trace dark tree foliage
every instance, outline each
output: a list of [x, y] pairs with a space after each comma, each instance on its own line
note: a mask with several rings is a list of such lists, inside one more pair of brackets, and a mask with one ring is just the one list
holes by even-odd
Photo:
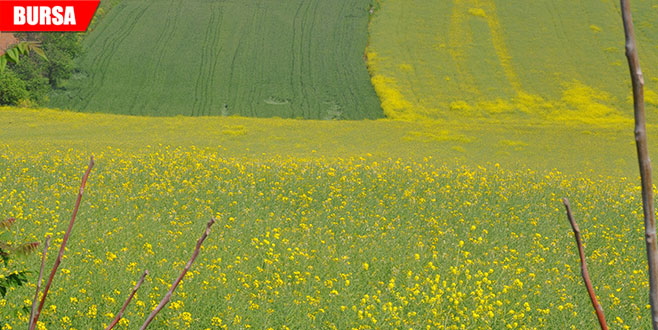
[[[8, 234], [8, 229], [14, 224], [15, 220], [13, 217], [5, 220], [0, 221], [0, 264], [8, 268], [10, 257], [15, 254], [24, 254], [33, 252], [38, 247], [38, 243], [30, 243], [19, 245], [11, 245], [5, 242], [8, 240], [4, 236]], [[14, 271], [7, 273], [0, 273], [0, 297], [4, 299], [6, 295], [11, 287], [17, 288], [27, 283], [27, 279], [28, 271], [22, 270], [24, 271]]]
[[76, 33], [44, 33], [42, 36], [42, 48], [47, 56], [48, 60], [45, 64], [45, 73], [50, 85], [54, 88], [58, 88], [63, 80], [69, 79], [74, 69], [74, 64], [73, 60], [82, 53], [82, 48], [80, 44], [80, 36]]
[[[25, 100], [29, 98], [29, 94], [26, 88], [26, 83], [19, 78], [17, 76], [15, 73], [9, 70], [0, 73], [0, 104], [5, 105], [17, 105], [21, 101]], [[0, 252], [1, 255], [1, 249]]]
[[[19, 63], [9, 64], [9, 68], [6, 72], [14, 75], [19, 78], [25, 87], [29, 99], [33, 102], [39, 104], [47, 101], [47, 95], [51, 88], [48, 83], [48, 78], [43, 76], [42, 72], [43, 60], [35, 56], [31, 55], [28, 59], [20, 61]], [[11, 103], [2, 103], [5, 104], [13, 104]]]
[[[39, 43], [41, 48], [45, 54], [47, 60], [38, 54], [31, 53], [17, 63], [9, 63], [7, 71], [12, 72], [22, 81], [28, 94], [25, 98], [36, 104], [43, 104], [48, 102], [48, 94], [55, 89], [61, 88], [64, 81], [70, 78], [75, 69], [74, 59], [82, 54], [81, 39], [80, 34], [74, 33], [51, 32], [49, 33], [24, 33], [16, 35], [21, 40], [34, 41]], [[4, 100], [0, 99], [0, 104], [17, 104], [15, 103], [9, 103]]]

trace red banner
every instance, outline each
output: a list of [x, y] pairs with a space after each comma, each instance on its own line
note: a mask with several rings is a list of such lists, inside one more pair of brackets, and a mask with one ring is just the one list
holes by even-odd
[[99, 4], [100, 0], [0, 0], [0, 31], [22, 32], [33, 31], [45, 32], [46, 31], [86, 31], [91, 20]]

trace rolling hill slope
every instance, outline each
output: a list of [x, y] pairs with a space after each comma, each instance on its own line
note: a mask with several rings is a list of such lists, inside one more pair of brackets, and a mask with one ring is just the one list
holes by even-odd
[[362, 57], [366, 43], [369, 0], [332, 2], [320, 1], [236, 1], [172, 0], [162, 1], [124, 0], [112, 10], [85, 40], [86, 55], [80, 60], [81, 72], [68, 82], [67, 90], [52, 97], [51, 106], [90, 112], [106, 112], [141, 115], [239, 115], [263, 117], [330, 119], [351, 119], [378, 118], [383, 116], [377, 97], [372, 86]]
[[[600, 122], [613, 123], [629, 119], [631, 113], [630, 84], [624, 51], [624, 39], [618, 1], [587, 1], [545, 0], [531, 1], [469, 0], [429, 1], [383, 0], [370, 25], [369, 64], [375, 87], [382, 100], [382, 106], [387, 116], [395, 118], [437, 118], [461, 120], [479, 119]], [[632, 2], [640, 48], [640, 55], [647, 85], [647, 100], [650, 113], [658, 104], [658, 70], [658, 6], [653, 1], [640, 0]]]

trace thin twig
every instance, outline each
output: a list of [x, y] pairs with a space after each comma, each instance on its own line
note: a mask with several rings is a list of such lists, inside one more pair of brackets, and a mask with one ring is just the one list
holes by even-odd
[[167, 293], [157, 306], [148, 317], [144, 323], [139, 330], [144, 330], [150, 324], [157, 314], [169, 301], [174, 291], [180, 283], [187, 272], [190, 268], [192, 264], [195, 260], [199, 252], [201, 246], [204, 241], [209, 234], [211, 226], [215, 223], [215, 219], [211, 218], [204, 232], [197, 242], [196, 247], [191, 258], [186, 265], [183, 271], [172, 285]]
[[87, 169], [83, 177], [74, 209], [71, 220], [60, 247], [59, 253], [54, 265], [49, 276], [48, 281], [46, 285], [37, 311], [29, 330], [34, 330], [40, 315], [53, 279], [60, 264], [65, 250], [66, 245], [76, 218], [79, 207], [87, 180], [92, 168], [94, 165], [94, 157], [92, 156]]
[[105, 330], [110, 330], [118, 323], [127, 307], [137, 291], [140, 287], [144, 281], [146, 276], [149, 274], [148, 270], [145, 270], [140, 279], [135, 286], [132, 291], [128, 298], [123, 305], [121, 309], [112, 322]]
[[45, 240], [41, 263], [35, 295], [33, 300], [32, 305], [29, 323], [29, 329], [33, 323], [35, 315], [37, 304], [40, 289], [42, 281], [42, 277], [44, 268], [47, 251], [49, 247], [51, 237], [52, 236], [48, 235]]
[[569, 202], [566, 198], [563, 198], [563, 203], [566, 209], [568, 219], [571, 225], [579, 252], [580, 257], [581, 273], [587, 289], [592, 304], [595, 310], [600, 326], [602, 330], [607, 330], [608, 328], [602, 307], [598, 301], [591, 283], [585, 259], [585, 256], [580, 234], [580, 230], [572, 215]]
[[649, 294], [653, 329], [658, 330], [658, 251], [656, 231], [652, 178], [652, 171], [648, 148], [644, 100], [644, 81], [642, 71], [640, 67], [639, 57], [636, 43], [634, 29], [629, 0], [620, 0], [625, 34], [625, 47], [632, 83], [634, 104], [635, 134], [636, 145], [641, 181], [645, 232], [645, 239], [647, 255], [649, 279]]
[[0, 222], [0, 229], [9, 229], [13, 224], [17, 220], [13, 217], [11, 217]]

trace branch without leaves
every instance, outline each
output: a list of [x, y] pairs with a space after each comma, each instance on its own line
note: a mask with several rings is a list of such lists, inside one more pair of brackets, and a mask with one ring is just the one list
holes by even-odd
[[56, 273], [57, 269], [61, 262], [62, 257], [73, 226], [75, 221], [84, 190], [88, 177], [94, 164], [94, 157], [92, 156], [88, 167], [83, 177], [74, 209], [71, 220], [60, 247], [59, 253], [48, 279], [46, 286], [37, 311], [35, 315], [32, 323], [29, 328], [30, 330], [34, 330], [40, 315], [53, 279]]
[[0, 222], [0, 229], [8, 229], [14, 224], [16, 220], [14, 217], [11, 217], [5, 220], [1, 221]]
[[580, 230], [572, 215], [569, 202], [566, 198], [563, 198], [563, 203], [566, 209], [568, 219], [571, 225], [574, 234], [580, 258], [581, 274], [585, 283], [592, 304], [595, 310], [600, 326], [602, 330], [607, 330], [608, 328], [602, 307], [598, 301], [591, 283], [586, 263], [585, 256], [580, 234]]
[[52, 236], [48, 235], [45, 240], [41, 263], [35, 295], [33, 300], [32, 305], [29, 323], [29, 328], [31, 329], [34, 320], [36, 309], [39, 293], [42, 281], [42, 277], [45, 264], [46, 255], [50, 242], [51, 237]]
[[644, 101], [644, 81], [642, 71], [640, 67], [639, 58], [629, 0], [620, 0], [625, 34], [625, 47], [632, 83], [634, 104], [635, 134], [636, 146], [641, 180], [645, 233], [650, 289], [650, 300], [653, 330], [658, 330], [658, 251], [656, 233], [652, 178], [652, 170], [648, 150]]
[[132, 291], [128, 298], [115, 318], [112, 322], [106, 329], [106, 330], [110, 330], [118, 323], [126, 309], [133, 297], [144, 281], [146, 276], [149, 274], [148, 270], [145, 270], [140, 279], [135, 286]]
[[158, 305], [152, 312], [141, 327], [140, 330], [145, 330], [153, 320], [157, 314], [169, 301], [174, 291], [180, 283], [196, 258], [199, 252], [200, 248], [202, 244], [209, 234], [211, 226], [215, 223], [215, 219], [211, 218], [204, 232], [197, 242], [196, 247], [191, 258], [186, 265], [183, 271], [172, 285], [167, 293]]

